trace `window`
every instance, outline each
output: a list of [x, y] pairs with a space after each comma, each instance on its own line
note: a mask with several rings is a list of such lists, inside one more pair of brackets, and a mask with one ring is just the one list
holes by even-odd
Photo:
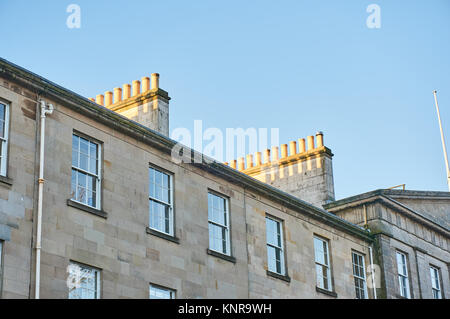
[[430, 266], [431, 281], [432, 287], [432, 293], [433, 299], [442, 299], [442, 297], [440, 281], [439, 269], [432, 266]]
[[149, 227], [160, 232], [173, 236], [173, 196], [172, 175], [167, 174], [155, 168], [150, 167], [149, 172]]
[[152, 299], [175, 299], [175, 292], [174, 290], [151, 284], [150, 283], [149, 294], [149, 298]]
[[101, 170], [100, 153], [100, 145], [92, 141], [77, 135], [73, 133], [72, 144], [72, 167], [71, 190], [71, 199], [75, 201], [92, 207], [100, 210], [100, 200], [101, 196], [100, 187], [100, 182], [101, 178], [100, 174]]
[[268, 217], [266, 217], [266, 230], [267, 248], [268, 266], [268, 270], [281, 275], [285, 275], [285, 266], [283, 242], [283, 237], [282, 226], [281, 222]]
[[408, 272], [406, 255], [400, 252], [396, 252], [397, 262], [398, 274], [400, 293], [401, 296], [406, 298], [410, 298], [409, 281], [408, 276]]
[[228, 199], [212, 193], [210, 191], [208, 194], [208, 212], [209, 234], [209, 245], [210, 249], [221, 253], [226, 255], [230, 255], [230, 243], [229, 220], [229, 212], [228, 203]]
[[69, 266], [68, 270], [69, 276], [67, 283], [69, 287], [69, 299], [100, 299], [100, 271], [96, 269], [91, 267], [78, 264], [72, 262]]
[[9, 106], [5, 104], [0, 102], [0, 175], [6, 176], [7, 172], [8, 141], [9, 125]]
[[364, 256], [358, 253], [354, 252], [352, 252], [352, 257], [353, 273], [355, 286], [356, 298], [359, 299], [367, 299], [367, 289], [366, 280], [365, 267]]
[[330, 263], [329, 256], [328, 241], [314, 236], [315, 261], [316, 265], [316, 277], [317, 287], [325, 290], [332, 291], [331, 278]]

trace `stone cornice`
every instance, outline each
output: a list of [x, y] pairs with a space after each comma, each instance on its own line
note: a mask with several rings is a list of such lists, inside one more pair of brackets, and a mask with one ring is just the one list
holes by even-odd
[[141, 94], [113, 104], [107, 107], [109, 110], [116, 111], [126, 109], [134, 106], [143, 104], [156, 99], [161, 99], [168, 104], [171, 98], [169, 97], [167, 92], [163, 90], [158, 88], [159, 89], [154, 89]]

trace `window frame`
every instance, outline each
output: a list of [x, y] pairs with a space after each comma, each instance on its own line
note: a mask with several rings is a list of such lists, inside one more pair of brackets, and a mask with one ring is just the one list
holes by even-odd
[[[87, 269], [92, 271], [96, 274], [95, 283], [96, 285], [95, 296], [96, 297], [92, 299], [101, 299], [101, 294], [102, 290], [101, 283], [101, 269], [88, 265], [80, 263], [74, 261], [70, 261], [68, 265], [75, 265], [81, 268], [82, 269]], [[88, 299], [86, 298], [70, 298], [71, 292], [69, 287], [68, 298], [69, 299]], [[88, 298], [91, 299], [93, 298]]]
[[[210, 250], [227, 256], [231, 256], [232, 252], [231, 243], [231, 233], [230, 216], [229, 201], [229, 197], [223, 195], [216, 192], [212, 190], [208, 189], [208, 240], [209, 244], [208, 246]], [[216, 221], [210, 219], [209, 204], [209, 197], [210, 195], [218, 197], [224, 200], [224, 206], [226, 218], [226, 225], [223, 225]], [[226, 248], [227, 248], [225, 252], [216, 250], [211, 247], [211, 239], [209, 235], [210, 227], [211, 224], [215, 226], [220, 227], [225, 230], [226, 238], [225, 237]], [[223, 242], [223, 237], [222, 240]]]
[[[267, 269], [271, 272], [277, 274], [281, 276], [287, 276], [287, 271], [285, 251], [284, 234], [284, 224], [283, 220], [267, 215], [265, 216], [266, 228], [266, 242], [267, 264], [268, 262]], [[279, 235], [281, 240], [280, 241], [280, 246], [276, 246], [268, 242], [267, 232], [268, 230], [267, 223], [268, 219], [278, 224], [280, 232], [277, 236]], [[270, 269], [269, 254], [269, 247], [275, 249], [275, 251], [280, 250], [280, 255], [281, 259], [280, 262], [281, 272], [276, 271], [276, 269]], [[276, 264], [276, 256], [275, 258], [275, 266]]]
[[0, 175], [6, 177], [7, 177], [8, 170], [9, 144], [9, 134], [10, 112], [10, 103], [8, 103], [2, 100], [0, 100], [0, 104], [1, 104], [5, 106], [4, 119], [0, 119], [4, 121], [4, 136], [0, 138], [1, 147], [0, 162]]
[[[94, 138], [92, 138], [84, 134], [74, 130], [72, 133], [72, 157], [73, 155], [73, 137], [76, 136], [80, 139], [85, 139], [90, 143], [97, 144], [97, 175], [83, 169], [75, 166], [71, 162], [71, 179], [74, 170], [88, 176], [92, 176], [96, 178], [96, 206], [89, 205], [88, 202], [84, 203], [76, 199], [76, 195], [78, 191], [78, 183], [76, 185], [77, 187], [75, 195], [75, 198], [71, 197], [70, 200], [80, 204], [97, 210], [101, 210], [102, 204], [102, 171], [103, 155], [102, 153], [103, 143]], [[80, 142], [78, 148], [78, 152], [80, 155]], [[71, 182], [71, 191], [72, 189], [72, 180]], [[78, 177], [75, 179], [78, 181]], [[88, 197], [85, 199], [88, 201]]]
[[[325, 290], [331, 292], [333, 292], [334, 287], [332, 279], [331, 262], [330, 250], [329, 245], [329, 240], [325, 238], [315, 235], [313, 236], [314, 240], [314, 251], [315, 261], [314, 259], [315, 264], [316, 280], [316, 286], [317, 284], [319, 275], [317, 271], [317, 266], [326, 267], [327, 282], [328, 288], [325, 287], [324, 282], [325, 284], [323, 276], [321, 276], [322, 278], [322, 285], [317, 286], [317, 288]], [[322, 264], [321, 262], [317, 260], [316, 247], [316, 240], [326, 244], [326, 255], [326, 260], [328, 264]]]
[[[173, 237], [175, 236], [175, 229], [174, 206], [174, 174], [164, 169], [152, 164], [149, 164], [149, 169], [148, 182], [150, 188], [150, 173], [152, 169], [160, 173], [167, 175], [169, 178], [169, 198], [170, 202], [168, 203], [156, 198], [150, 197], [150, 189], [149, 187], [148, 196], [149, 209], [148, 218], [148, 228], [156, 232], [164, 234]], [[151, 201], [167, 206], [169, 210], [169, 232], [164, 231], [154, 227], [152, 227], [151, 222], [151, 215], [150, 209]]]
[[[169, 300], [176, 299], [176, 290], [159, 285], [151, 283], [149, 285], [149, 299], [157, 300], [161, 300], [164, 299]], [[157, 290], [168, 291], [170, 294], [170, 298], [151, 298], [152, 294], [151, 293], [152, 288], [156, 289]]]
[[[352, 264], [353, 274], [355, 286], [356, 299], [364, 299], [368, 299], [367, 278], [366, 277], [365, 255], [356, 251], [352, 251]], [[361, 290], [361, 288], [355, 284], [357, 280], [359, 280], [363, 282], [363, 290], [364, 296], [363, 298], [359, 298], [358, 295], [358, 290]], [[360, 275], [355, 274], [355, 266], [358, 267], [362, 268], [362, 273], [364, 277], [358, 276]], [[360, 257], [362, 262], [362, 265], [355, 264], [354, 261], [354, 256]]]
[[[430, 270], [431, 283], [432, 295], [433, 299], [443, 299], [442, 288], [440, 270], [441, 269], [435, 266], [431, 265], [429, 266]], [[438, 298], [436, 298], [435, 291], [437, 292], [438, 296]], [[435, 278], [433, 278], [433, 270], [435, 273]], [[435, 287], [435, 284], [439, 285], [437, 286], [439, 287]]]
[[[397, 273], [399, 288], [400, 296], [409, 299], [411, 298], [411, 289], [409, 279], [409, 271], [407, 254], [400, 251], [396, 251], [396, 255]], [[400, 273], [400, 266], [404, 266], [403, 267], [406, 274]], [[399, 256], [401, 256], [402, 261], [401, 265], [399, 263]], [[403, 286], [405, 282], [406, 286]], [[406, 290], [406, 296], [405, 294], [404, 296], [405, 292]]]

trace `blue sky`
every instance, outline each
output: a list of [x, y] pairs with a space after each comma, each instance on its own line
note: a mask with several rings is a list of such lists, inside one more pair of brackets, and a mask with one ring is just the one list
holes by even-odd
[[[336, 196], [340, 198], [405, 183], [407, 189], [447, 191], [445, 168], [432, 90], [437, 89], [445, 135], [450, 139], [450, 0], [418, 1], [385, 0], [357, 1], [151, 1], [48, 1], [0, 0], [1, 56], [84, 96], [90, 97], [155, 72], [161, 73], [160, 85], [171, 95], [170, 126], [193, 128], [194, 119], [202, 119], [204, 127], [216, 127], [224, 130], [228, 127], [279, 127], [281, 144], [323, 131], [326, 145], [332, 149]], [[66, 8], [71, 2], [81, 6], [81, 29], [71, 29], [66, 27]], [[378, 4], [381, 9], [381, 29], [369, 29], [366, 25], [368, 4]]]

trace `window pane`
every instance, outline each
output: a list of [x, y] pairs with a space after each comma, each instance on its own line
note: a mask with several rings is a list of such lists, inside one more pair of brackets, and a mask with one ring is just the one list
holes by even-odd
[[226, 228], [210, 223], [209, 224], [209, 233], [210, 249], [226, 254], [227, 253], [226, 232]]
[[97, 145], [93, 143], [90, 143], [90, 147], [89, 168], [89, 172], [91, 172], [93, 174], [98, 175], [98, 158]]
[[268, 260], [268, 267], [269, 271], [276, 272], [276, 261], [275, 248], [270, 246], [267, 246]]
[[149, 294], [150, 299], [174, 299], [175, 297], [175, 293], [173, 290], [165, 288], [153, 286], [154, 285], [150, 285], [150, 289]]
[[100, 274], [98, 270], [84, 266], [73, 263], [69, 265], [69, 299], [98, 299], [100, 295], [98, 283]]
[[0, 137], [5, 137], [5, 121], [8, 120], [4, 117], [6, 117], [6, 105], [0, 103]]
[[400, 253], [397, 252], [397, 259], [398, 273], [402, 275], [406, 275], [405, 271], [404, 262], [404, 255]]
[[315, 256], [315, 260], [316, 262], [321, 264], [325, 264], [325, 256], [323, 248], [323, 241], [317, 238], [314, 238]]
[[281, 230], [280, 229], [277, 224], [279, 224], [278, 222], [269, 218], [266, 218], [266, 231], [267, 243], [279, 247], [281, 247], [281, 241], [278, 239], [281, 234], [277, 233]]
[[150, 227], [155, 229], [159, 231], [168, 233], [170, 218], [169, 214], [170, 214], [168, 206], [164, 204], [151, 200], [150, 201]]
[[89, 171], [88, 162], [89, 164], [89, 157], [88, 159], [89, 151], [89, 143], [86, 139], [80, 138], [80, 159], [79, 168], [80, 168], [86, 171]]
[[225, 203], [226, 199], [217, 195], [209, 193], [208, 194], [208, 216], [209, 220], [224, 226], [227, 226], [227, 216], [226, 205]]
[[77, 184], [77, 171], [73, 169], [72, 168], [71, 181], [71, 199], [77, 200], [76, 194]]

